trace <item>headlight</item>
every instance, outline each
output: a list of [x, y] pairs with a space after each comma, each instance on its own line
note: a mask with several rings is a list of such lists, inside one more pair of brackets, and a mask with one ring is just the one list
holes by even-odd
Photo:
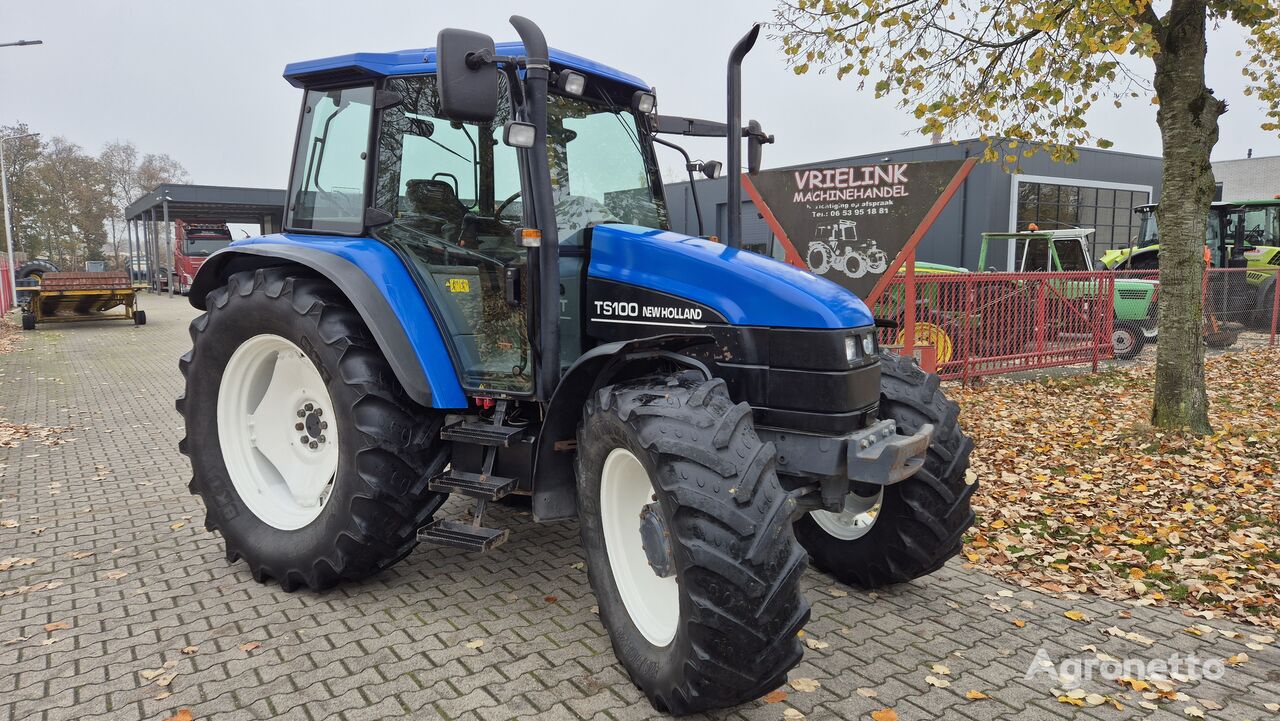
[[847, 362], [849, 366], [853, 366], [857, 364], [858, 356], [858, 341], [856, 336], [850, 335], [845, 337], [845, 349]]
[[863, 351], [866, 356], [871, 356], [875, 355], [876, 351], [875, 345], [876, 341], [874, 333], [868, 333], [862, 337], [862, 345]]

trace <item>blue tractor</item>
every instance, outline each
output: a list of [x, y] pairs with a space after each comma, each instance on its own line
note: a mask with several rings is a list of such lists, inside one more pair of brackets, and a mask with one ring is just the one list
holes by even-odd
[[[658, 115], [652, 89], [633, 75], [548, 47], [537, 25], [514, 16], [519, 43], [497, 44], [478, 32], [443, 30], [434, 49], [362, 53], [288, 65], [284, 76], [304, 92], [282, 233], [238, 241], [208, 258], [192, 284], [190, 302], [204, 312], [191, 324], [192, 350], [183, 357], [185, 441], [209, 529], [222, 533], [229, 561], [243, 560], [257, 581], [316, 590], [379, 573], [423, 542], [487, 553], [508, 539], [508, 530], [487, 525], [489, 504], [512, 494], [529, 496], [537, 522], [577, 521], [602, 621], [629, 676], [660, 711], [683, 714], [749, 701], [782, 684], [803, 653], [798, 634], [810, 616], [799, 582], [808, 561], [842, 582], [869, 589], [928, 575], [956, 553], [973, 518], [966, 472], [971, 445], [936, 377], [877, 346], [875, 321], [859, 297], [802, 270], [740, 248], [738, 172], [731, 172], [726, 242], [671, 232], [654, 145], [661, 133], [728, 137], [728, 168], [741, 168], [741, 139], [746, 136], [751, 173], [769, 136], [739, 119], [739, 67], [759, 28], [746, 35], [730, 55], [727, 123]], [[441, 505], [453, 493], [475, 501], [466, 517], [446, 517]]]

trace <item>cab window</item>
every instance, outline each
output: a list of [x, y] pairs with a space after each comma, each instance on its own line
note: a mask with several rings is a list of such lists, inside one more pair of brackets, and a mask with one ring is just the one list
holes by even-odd
[[370, 86], [356, 88], [308, 91], [306, 95], [291, 186], [286, 226], [292, 229], [349, 234], [362, 232], [365, 203], [364, 193], [374, 88]]

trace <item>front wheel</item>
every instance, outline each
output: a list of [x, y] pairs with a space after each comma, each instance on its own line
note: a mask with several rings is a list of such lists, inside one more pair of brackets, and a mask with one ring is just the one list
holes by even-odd
[[577, 468], [579, 516], [590, 581], [615, 653], [631, 678], [661, 713], [684, 714], [730, 706], [755, 699], [782, 684], [803, 653], [797, 635], [809, 618], [809, 608], [798, 587], [807, 559], [792, 533], [790, 518], [796, 504], [776, 478], [774, 445], [761, 442], [753, 428], [750, 405], [731, 402], [724, 383], [687, 372], [669, 376], [653, 376], [606, 387], [587, 402], [579, 431]]
[[1135, 324], [1117, 321], [1113, 326], [1112, 341], [1114, 356], [1119, 359], [1125, 360], [1135, 358], [1143, 349], [1146, 342], [1146, 337], [1141, 328]]
[[367, 327], [345, 298], [329, 282], [279, 268], [237, 273], [207, 297], [208, 311], [191, 323], [193, 347], [180, 362], [187, 389], [176, 405], [184, 417], [187, 435], [179, 446], [192, 462], [191, 492], [201, 497], [207, 509], [206, 528], [222, 533], [229, 562], [243, 558], [257, 581], [277, 580], [287, 592], [303, 586], [317, 591], [343, 580], [367, 577], [402, 559], [416, 544], [416, 534], [445, 498], [427, 488], [428, 480], [445, 467], [448, 446], [437, 438], [443, 416], [415, 405], [403, 391]]
[[910, 358], [882, 352], [880, 418], [895, 420], [900, 433], [913, 434], [927, 423], [936, 428], [923, 467], [913, 477], [883, 488], [858, 483], [840, 512], [814, 511], [794, 523], [796, 535], [813, 559], [814, 565], [842, 582], [862, 588], [873, 588], [908, 581], [934, 572], [960, 550], [962, 534], [971, 526], [975, 517], [970, 502], [977, 483], [966, 482], [969, 455], [974, 445], [958, 426], [959, 407], [940, 391], [938, 375], [924, 373]]

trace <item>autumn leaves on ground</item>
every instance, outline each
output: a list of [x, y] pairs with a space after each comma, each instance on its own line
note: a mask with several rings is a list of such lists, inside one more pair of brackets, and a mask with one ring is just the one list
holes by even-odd
[[1276, 497], [1280, 467], [1280, 349], [1257, 349], [1209, 358], [1207, 376], [1215, 434], [1203, 437], [1157, 432], [1148, 425], [1153, 369], [1147, 362], [1094, 375], [1020, 382], [996, 381], [983, 388], [950, 391], [961, 405], [963, 422], [976, 443], [971, 474], [983, 483], [975, 502], [979, 520], [965, 544], [966, 564], [1014, 582], [1055, 593], [1087, 592], [1140, 605], [1172, 605], [1198, 617], [1227, 617], [1253, 624], [1280, 628], [1280, 501]]

